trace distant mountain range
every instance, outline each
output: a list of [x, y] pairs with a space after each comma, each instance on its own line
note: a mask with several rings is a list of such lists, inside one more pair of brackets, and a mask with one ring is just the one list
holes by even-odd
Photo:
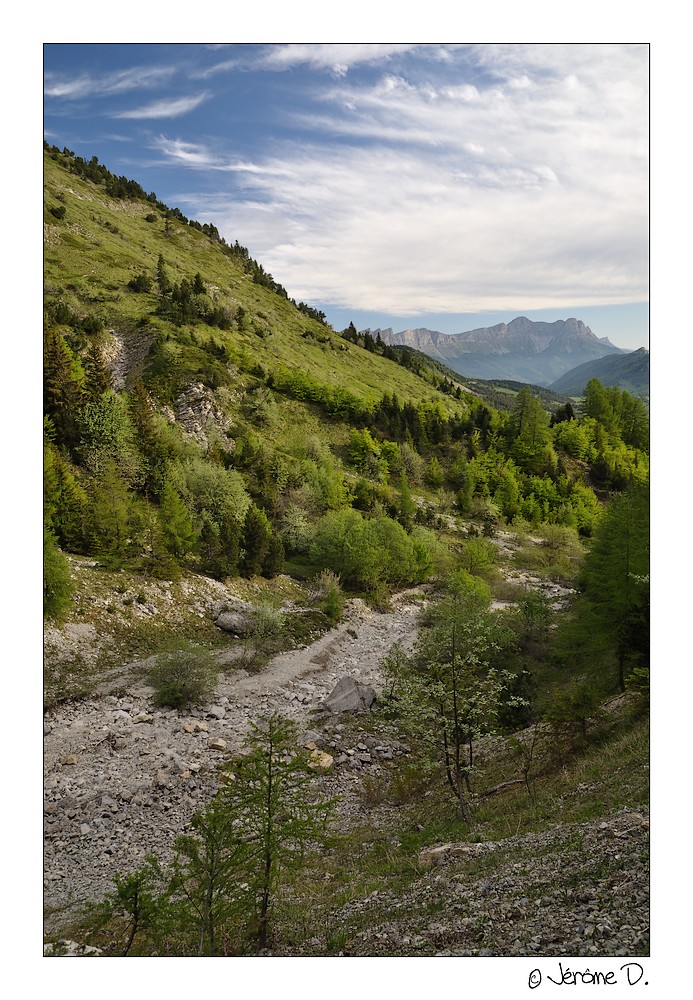
[[451, 335], [422, 328], [395, 333], [392, 328], [371, 331], [374, 336], [378, 333], [386, 344], [409, 346], [443, 362], [456, 373], [480, 379], [506, 379], [546, 386], [551, 385], [562, 375], [581, 364], [611, 355], [622, 355], [631, 353], [615, 346], [606, 338], [597, 338], [583, 322], [574, 318], [552, 322], [536, 322], [524, 317], [518, 317], [510, 322]]
[[568, 372], [551, 384], [550, 389], [565, 396], [581, 396], [588, 381], [596, 377], [604, 386], [616, 386], [632, 395], [643, 397], [649, 396], [649, 353], [644, 347], [626, 355], [611, 355], [582, 364]]

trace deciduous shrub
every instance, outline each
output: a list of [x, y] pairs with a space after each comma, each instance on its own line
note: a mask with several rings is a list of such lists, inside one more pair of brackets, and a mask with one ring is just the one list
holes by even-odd
[[211, 696], [218, 680], [218, 667], [211, 652], [186, 641], [175, 648], [166, 650], [158, 655], [155, 665], [150, 672], [150, 680], [155, 689], [155, 695], [157, 703], [164, 706], [179, 708], [202, 703]]

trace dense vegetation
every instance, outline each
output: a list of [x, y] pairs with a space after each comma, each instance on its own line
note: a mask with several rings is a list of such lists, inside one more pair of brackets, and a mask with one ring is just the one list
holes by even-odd
[[[193, 222], [135, 184], [65, 150], [46, 148], [46, 295], [44, 317], [44, 386], [45, 614], [58, 623], [69, 613], [71, 582], [64, 553], [90, 555], [102, 564], [172, 581], [193, 570], [218, 579], [273, 577], [286, 572], [302, 580], [315, 579], [327, 621], [340, 619], [343, 587], [381, 605], [394, 588], [431, 580], [438, 593], [411, 658], [396, 650], [390, 659], [391, 716], [414, 737], [421, 754], [421, 773], [443, 775], [464, 824], [472, 824], [468, 800], [477, 742], [494, 731], [508, 734], [544, 719], [569, 741], [586, 737], [588, 722], [602, 699], [627, 687], [644, 693], [648, 679], [648, 414], [642, 400], [592, 378], [579, 405], [551, 399], [551, 411], [529, 385], [497, 384], [484, 399], [459, 378], [414, 352], [391, 348], [351, 325], [339, 334], [328, 326], [322, 313], [294, 300], [239, 244], [228, 245], [212, 224]], [[277, 719], [256, 739], [247, 766], [259, 769], [255, 779], [238, 783], [197, 819], [194, 831], [178, 840], [173, 868], [165, 873], [155, 865], [119, 883], [105, 918], [130, 913], [124, 952], [142, 930], [180, 953], [216, 953], [223, 935], [237, 951], [268, 941], [269, 897], [275, 886], [251, 845], [264, 836], [275, 863], [290, 865], [292, 848], [317, 833], [304, 814], [291, 837], [252, 828], [250, 815], [273, 759], [272, 741], [286, 749], [287, 735]], [[497, 550], [490, 540], [502, 529], [540, 538], [530, 569], [570, 581], [579, 569], [578, 598], [561, 621], [535, 592], [515, 593], [516, 611], [502, 618], [490, 610]], [[197, 672], [187, 670], [190, 658], [180, 649], [166, 652], [158, 685], [161, 704], [184, 705], [204, 697], [216, 677], [210, 658], [196, 651]], [[249, 873], [242, 896], [224, 895], [224, 866]], [[233, 825], [249, 829], [238, 839], [238, 856], [214, 852]], [[195, 899], [211, 870], [222, 872], [206, 903]], [[240, 932], [252, 925], [252, 942]]]

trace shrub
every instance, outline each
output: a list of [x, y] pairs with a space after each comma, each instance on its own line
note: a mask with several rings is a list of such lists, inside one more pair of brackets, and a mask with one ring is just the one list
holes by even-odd
[[268, 604], [262, 604], [254, 609], [244, 642], [243, 658], [246, 665], [260, 666], [271, 655], [280, 649], [286, 636], [286, 621], [284, 613]]
[[363, 518], [359, 511], [351, 508], [328, 513], [319, 523], [310, 550], [311, 558], [321, 566], [340, 573], [347, 586], [363, 587], [371, 591], [380, 583], [401, 584], [419, 579], [420, 570], [413, 542], [399, 523], [383, 515], [370, 519]]
[[189, 642], [185, 642], [175, 648], [160, 653], [157, 657], [156, 663], [150, 672], [150, 680], [155, 689], [155, 698], [159, 705], [177, 708], [200, 704], [211, 696], [218, 680], [218, 668], [212, 653]]
[[488, 539], [475, 537], [465, 543], [460, 556], [460, 562], [464, 569], [473, 574], [479, 573], [493, 565], [497, 556], [497, 549]]
[[66, 209], [64, 205], [63, 205], [50, 208], [50, 212], [56, 219], [61, 220], [65, 217]]
[[151, 290], [152, 280], [149, 276], [143, 273], [141, 273], [134, 276], [128, 283], [128, 288], [135, 292], [148, 292]]
[[345, 600], [341, 590], [339, 575], [328, 569], [324, 569], [314, 580], [316, 600], [321, 610], [332, 623], [338, 622], [342, 616]]

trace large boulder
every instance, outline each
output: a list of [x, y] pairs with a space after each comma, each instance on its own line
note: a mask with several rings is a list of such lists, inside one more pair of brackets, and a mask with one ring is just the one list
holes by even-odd
[[224, 631], [243, 638], [248, 632], [252, 624], [254, 608], [252, 604], [240, 600], [226, 603], [219, 612], [215, 622], [216, 626]]
[[359, 683], [352, 677], [347, 675], [341, 678], [324, 702], [324, 706], [330, 711], [334, 713], [369, 710], [376, 697], [376, 692], [372, 686]]

